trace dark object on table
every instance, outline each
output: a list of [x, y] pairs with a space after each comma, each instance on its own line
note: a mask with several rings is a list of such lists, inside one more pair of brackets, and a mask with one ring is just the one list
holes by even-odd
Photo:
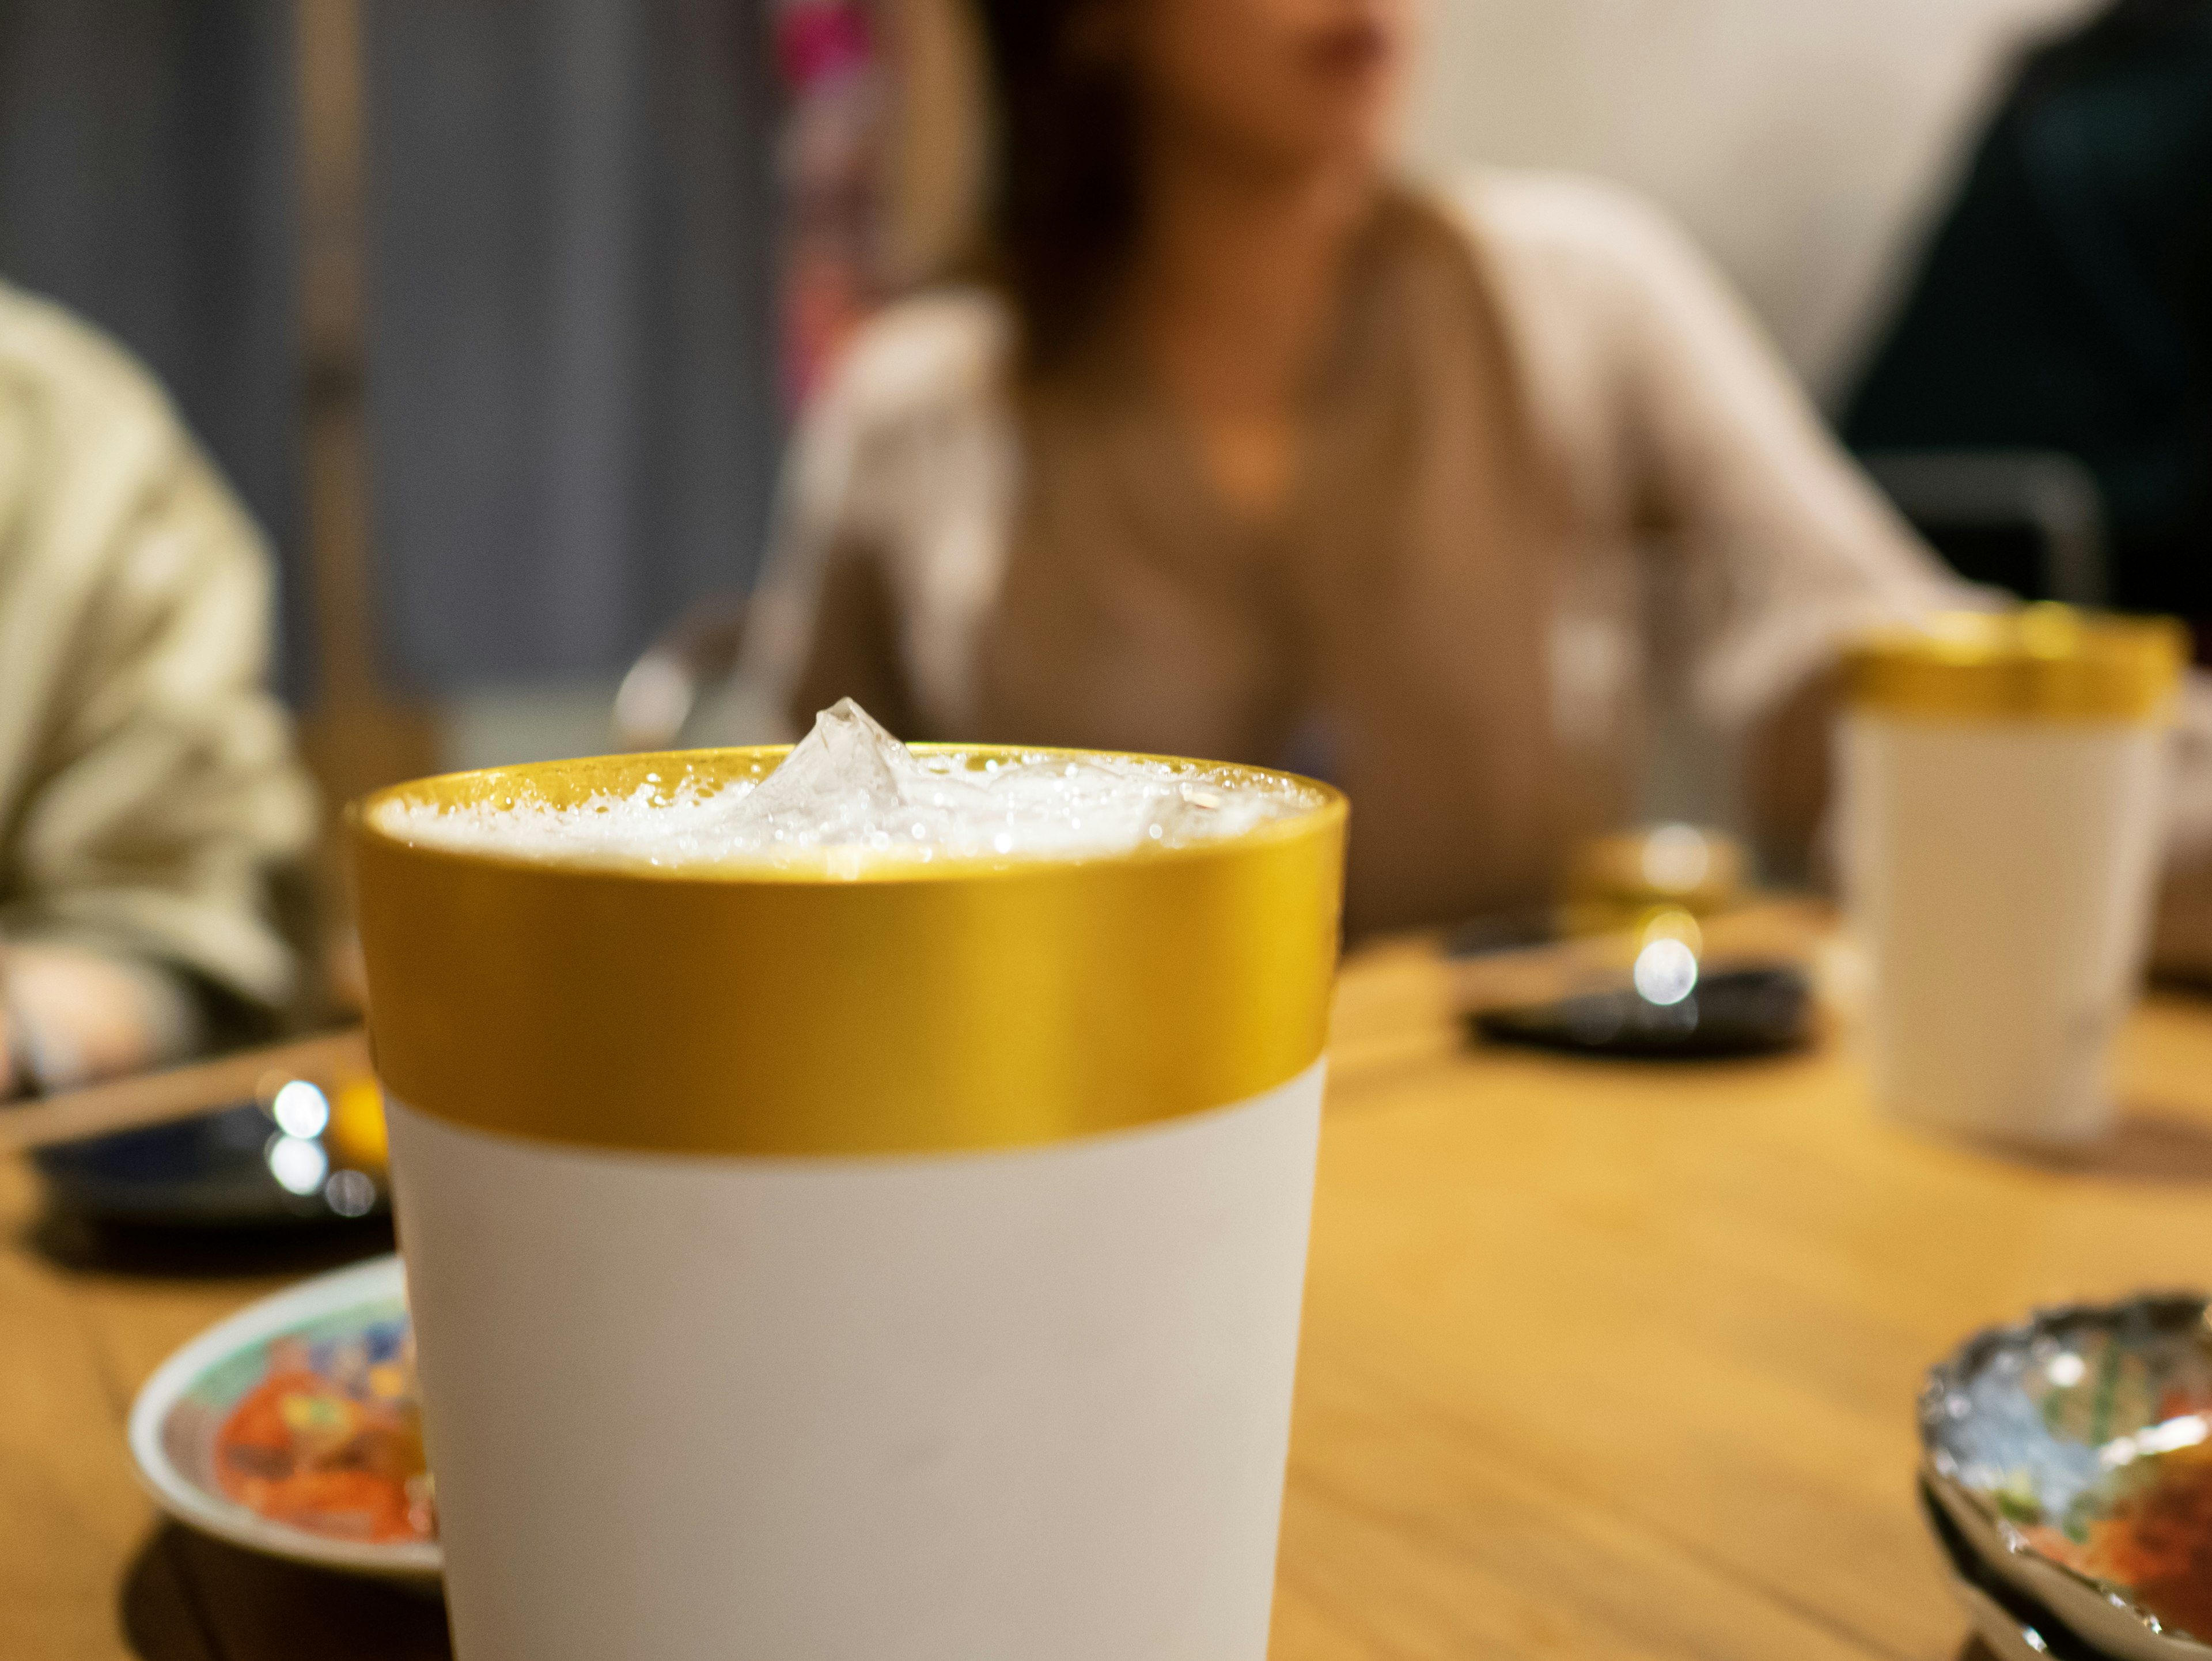
[[1700, 979], [1687, 995], [1673, 1002], [1654, 1002], [1632, 988], [1580, 995], [1539, 1006], [1483, 1012], [1470, 1018], [1474, 1030], [1485, 1039], [1583, 1055], [1633, 1059], [1700, 1060], [1771, 1054], [1797, 1047], [1809, 1037], [1811, 998], [1805, 976], [1793, 967], [1773, 965], [1725, 971]]
[[384, 1188], [368, 1173], [335, 1167], [317, 1140], [288, 1135], [253, 1102], [213, 1113], [35, 1150], [32, 1156], [56, 1208], [97, 1223], [222, 1227], [308, 1225], [350, 1221], [386, 1209]]

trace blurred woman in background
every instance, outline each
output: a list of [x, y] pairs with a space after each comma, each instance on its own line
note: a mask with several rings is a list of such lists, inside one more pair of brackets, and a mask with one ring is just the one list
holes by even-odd
[[793, 722], [849, 692], [902, 735], [1110, 747], [1244, 760], [1325, 776], [1358, 803], [1347, 905], [1354, 929], [1437, 919], [1548, 896], [1571, 840], [1632, 815], [1635, 698], [1652, 642], [1634, 618], [1644, 567], [1666, 548], [1676, 582], [1703, 595], [1682, 645], [1698, 705], [1751, 758], [1748, 809], [1773, 841], [1803, 843], [1826, 777], [1816, 692], [1842, 633], [1966, 599], [1840, 453], [1769, 344], [1701, 257], [1650, 208], [1611, 187], [1570, 178], [1480, 174], [1435, 195], [1393, 179], [1385, 142], [1407, 37], [1403, 0], [983, 0], [981, 15], [996, 106], [996, 187], [974, 277], [896, 305], [865, 330], [804, 422], [779, 538], [750, 618], [739, 684]]
[[58, 308], [0, 284], [0, 1100], [180, 1059], [213, 1037], [270, 1023], [300, 995], [301, 960], [276, 920], [277, 879], [302, 859], [316, 828], [314, 794], [294, 759], [286, 717], [261, 686], [269, 642], [270, 565], [258, 532], [186, 435], [161, 391], [115, 347]]

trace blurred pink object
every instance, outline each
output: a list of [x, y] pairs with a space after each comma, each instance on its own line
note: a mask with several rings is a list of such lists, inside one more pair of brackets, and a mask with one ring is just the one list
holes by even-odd
[[779, 167], [786, 198], [786, 230], [781, 265], [781, 380], [787, 408], [801, 407], [843, 344], [882, 296], [878, 179], [884, 109], [876, 32], [868, 8], [852, 0], [787, 0], [775, 16], [777, 61], [791, 100]]
[[834, 76], [867, 70], [874, 58], [872, 32], [866, 13], [846, 0], [792, 0], [780, 13], [777, 27], [778, 63], [787, 88], [802, 92]]

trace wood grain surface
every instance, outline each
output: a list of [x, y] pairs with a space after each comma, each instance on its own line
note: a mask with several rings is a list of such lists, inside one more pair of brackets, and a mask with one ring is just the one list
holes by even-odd
[[[1791, 1060], [1690, 1068], [1581, 1062], [1463, 1045], [1452, 975], [1427, 944], [1407, 940], [1358, 952], [1344, 975], [1332, 1060], [1273, 1646], [1277, 1661], [1494, 1657], [1903, 1658], [1945, 1661], [1972, 1652], [1912, 1507], [1913, 1401], [1921, 1371], [1970, 1330], [2046, 1301], [2212, 1281], [2212, 1004], [2154, 997], [2130, 1023], [2118, 1058], [2125, 1126], [2108, 1147], [2078, 1165], [2041, 1165], [1914, 1135], [1875, 1119], [1844, 1039]], [[360, 1234], [308, 1253], [92, 1236], [41, 1214], [29, 1168], [0, 1159], [0, 1658], [204, 1661], [446, 1655], [441, 1612], [433, 1601], [264, 1561], [157, 1522], [129, 1474], [121, 1425], [132, 1392], [164, 1355], [210, 1321], [298, 1274], [381, 1243]]]

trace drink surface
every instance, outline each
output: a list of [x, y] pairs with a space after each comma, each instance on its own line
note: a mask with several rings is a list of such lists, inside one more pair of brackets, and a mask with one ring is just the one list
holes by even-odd
[[1323, 806], [1327, 794], [1289, 776], [1137, 757], [1018, 751], [908, 751], [848, 698], [820, 715], [811, 733], [775, 768], [757, 776], [709, 780], [653, 774], [630, 794], [600, 794], [568, 805], [526, 798], [455, 805], [398, 796], [376, 806], [375, 829], [409, 843], [557, 862], [693, 869], [811, 867], [837, 877], [939, 862], [1097, 857], [1224, 841]]

